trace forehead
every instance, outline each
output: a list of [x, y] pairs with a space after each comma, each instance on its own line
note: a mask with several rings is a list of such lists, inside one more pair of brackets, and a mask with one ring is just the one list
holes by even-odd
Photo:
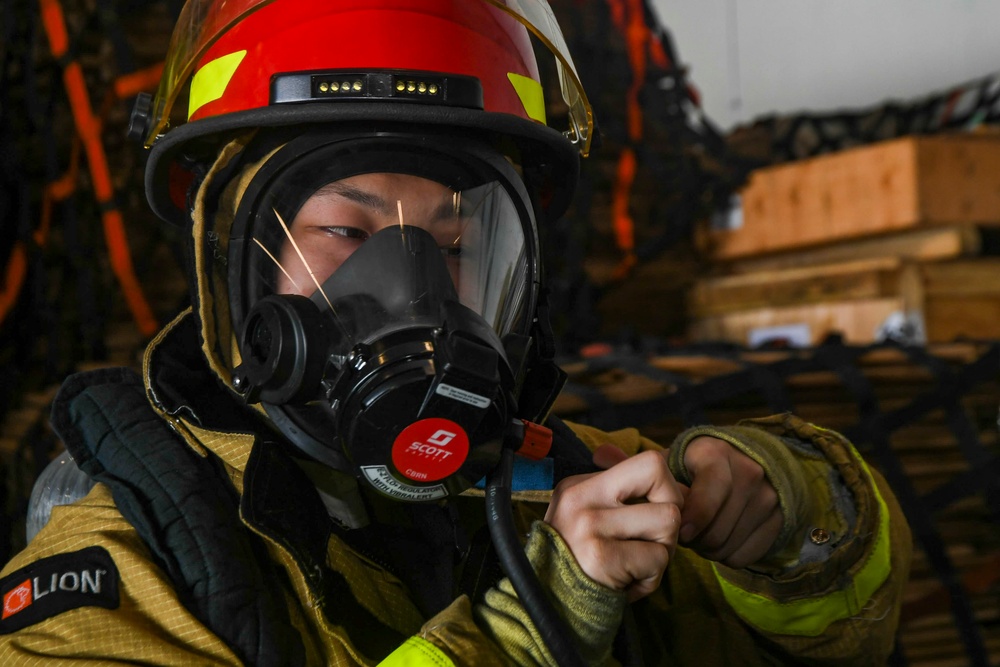
[[325, 184], [315, 191], [312, 197], [318, 198], [341, 197], [352, 198], [351, 194], [364, 193], [392, 203], [398, 200], [437, 200], [443, 197], [450, 197], [454, 194], [451, 189], [441, 183], [417, 176], [406, 174], [380, 172], [353, 176]]

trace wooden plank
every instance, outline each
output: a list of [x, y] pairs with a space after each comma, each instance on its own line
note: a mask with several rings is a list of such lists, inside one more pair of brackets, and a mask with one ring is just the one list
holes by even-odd
[[[860, 345], [876, 342], [879, 329], [891, 316], [914, 311], [903, 297], [887, 297], [757, 309], [702, 317], [693, 320], [688, 330], [690, 339], [701, 342], [725, 342], [748, 345], [753, 331], [792, 326], [802, 327], [808, 334], [808, 345], [816, 345], [832, 334], [841, 334], [847, 343]], [[928, 342], [944, 342], [965, 338], [982, 340], [1000, 338], [1000, 295], [982, 296], [967, 296], [960, 299], [945, 297], [928, 298], [919, 313], [912, 316], [921, 318]]]
[[703, 317], [756, 308], [789, 306], [823, 302], [886, 297], [899, 294], [901, 262], [894, 258], [877, 258], [854, 262], [725, 276], [699, 280], [692, 287], [689, 299], [689, 314], [695, 317]]
[[927, 263], [920, 266], [924, 289], [928, 296], [945, 296], [950, 297], [987, 294], [994, 295], [1000, 294], [1000, 259], [988, 258], [940, 263]]
[[951, 259], [977, 256], [987, 251], [990, 239], [1000, 233], [1000, 228], [968, 224], [964, 225], [910, 229], [871, 237], [830, 243], [819, 247], [741, 258], [726, 264], [728, 274], [739, 274], [778, 270], [884, 257], [926, 261]]
[[[814, 197], [830, 200], [829, 215], [836, 223], [829, 226], [832, 232], [822, 239], [853, 238], [879, 231], [888, 231], [909, 226], [919, 218], [917, 187], [918, 176], [915, 171], [916, 147], [912, 140], [900, 140], [854, 149], [830, 156], [831, 177], [824, 181], [821, 190], [810, 194]], [[808, 226], [810, 222], [804, 219], [801, 224]]]
[[734, 229], [699, 230], [699, 242], [706, 254], [716, 259], [748, 256], [769, 250], [768, 241], [773, 232], [770, 228], [770, 222], [780, 218], [776, 208], [780, 200], [774, 193], [776, 178], [766, 170], [756, 170], [750, 174], [747, 186], [741, 191], [742, 211], [738, 217], [739, 223]]

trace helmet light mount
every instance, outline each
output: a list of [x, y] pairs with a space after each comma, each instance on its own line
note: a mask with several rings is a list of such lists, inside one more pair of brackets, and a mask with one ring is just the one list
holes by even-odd
[[328, 70], [313, 72], [298, 72], [277, 74], [272, 77], [270, 87], [270, 105], [323, 101], [338, 102], [350, 100], [391, 101], [461, 107], [482, 110], [484, 106], [482, 84], [474, 77], [433, 72], [400, 70]]

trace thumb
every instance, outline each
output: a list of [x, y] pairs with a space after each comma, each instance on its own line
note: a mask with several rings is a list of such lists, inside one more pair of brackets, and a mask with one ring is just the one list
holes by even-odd
[[593, 453], [592, 461], [599, 468], [606, 470], [627, 459], [628, 455], [618, 447], [610, 444], [604, 444], [597, 448]]

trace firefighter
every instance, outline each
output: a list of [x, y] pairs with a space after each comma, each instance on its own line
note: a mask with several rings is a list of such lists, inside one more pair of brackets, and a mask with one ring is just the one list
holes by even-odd
[[[592, 111], [546, 0], [189, 0], [178, 20], [158, 94], [137, 104], [131, 131], [150, 147], [146, 181], [149, 204], [163, 220], [188, 229], [192, 306], [159, 332], [145, 353], [141, 376], [124, 368], [72, 375], [58, 395], [51, 418], [80, 471], [96, 483], [83, 499], [53, 509], [49, 521], [1, 574], [0, 661], [12, 665], [65, 658], [164, 664], [594, 664], [641, 659], [647, 664], [874, 664], [890, 655], [909, 558], [910, 537], [892, 493], [842, 436], [787, 415], [687, 430], [667, 450], [630, 429], [607, 434], [548, 416], [563, 381], [547, 322], [537, 229], [564, 212], [594, 134]], [[546, 118], [546, 96], [562, 95], [560, 119]], [[536, 63], [533, 37], [551, 62]]]

